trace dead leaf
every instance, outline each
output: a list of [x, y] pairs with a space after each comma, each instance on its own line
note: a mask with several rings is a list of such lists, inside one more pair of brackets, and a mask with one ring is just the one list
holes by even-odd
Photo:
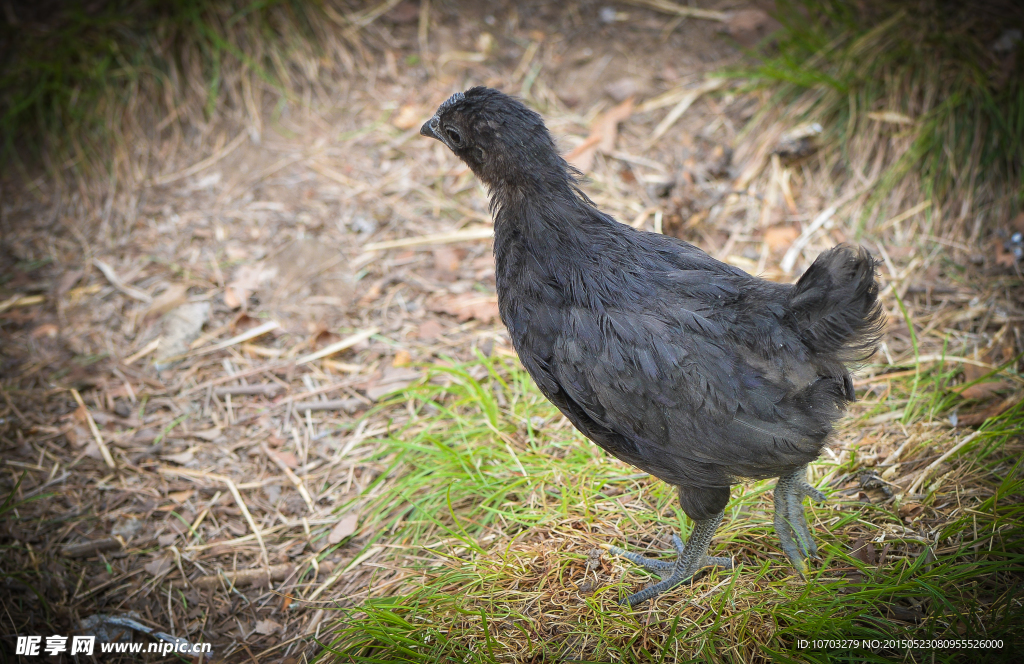
[[419, 325], [417, 332], [417, 336], [420, 340], [427, 341], [431, 341], [442, 335], [444, 331], [443, 326], [437, 321], [433, 319], [428, 319]]
[[421, 377], [420, 372], [402, 367], [389, 367], [384, 371], [382, 376], [365, 390], [368, 398], [376, 400], [383, 396], [405, 388], [413, 382]]
[[[960, 388], [953, 388], [962, 398], [982, 400], [998, 392], [1008, 389], [1013, 385], [1008, 381], [990, 376], [988, 381]], [[965, 385], [971, 383], [990, 373], [990, 369], [971, 364], [963, 364], [962, 371]], [[992, 360], [987, 354], [985, 360]]]
[[221, 436], [221, 429], [216, 427], [207, 430], [199, 431], [193, 431], [189, 434], [192, 436], [209, 442], [213, 442]]
[[243, 306], [247, 302], [249, 297], [259, 289], [261, 285], [277, 276], [277, 270], [274, 266], [269, 268], [259, 264], [253, 265], [242, 265], [237, 268], [232, 280], [225, 289], [224, 296], [224, 301], [226, 305], [233, 309]]
[[169, 455], [163, 455], [159, 458], [181, 465], [185, 465], [193, 461], [195, 459], [192, 448], [181, 453]]
[[631, 96], [624, 101], [601, 115], [592, 123], [590, 135], [584, 142], [566, 155], [566, 160], [583, 172], [588, 172], [592, 168], [595, 155], [599, 151], [606, 154], [613, 151], [618, 133], [618, 124], [629, 118], [634, 108], [634, 97]]
[[752, 46], [782, 25], [763, 10], [755, 8], [751, 8], [732, 12], [725, 23], [726, 32], [742, 45], [748, 47]]
[[977, 426], [983, 424], [987, 419], [998, 416], [1018, 403], [1023, 396], [1019, 393], [1009, 397], [998, 403], [980, 410], [958, 415], [957, 422], [957, 426], [963, 427], [970, 426]]
[[448, 295], [437, 298], [430, 305], [431, 310], [456, 316], [461, 323], [475, 318], [487, 324], [499, 318], [497, 299], [496, 295], [486, 295], [476, 292], [471, 292], [454, 295]]
[[176, 533], [171, 532], [159, 536], [157, 539], [159, 546], [164, 548], [172, 545], [179, 535]]
[[161, 320], [161, 338], [156, 359], [157, 368], [160, 369], [163, 361], [187, 352], [192, 341], [197, 338], [209, 317], [211, 307], [209, 302], [194, 302], [179, 306], [165, 315]]
[[918, 503], [907, 503], [900, 506], [898, 510], [900, 517], [910, 520], [923, 512], [924, 506]]
[[36, 327], [31, 333], [31, 338], [36, 339], [43, 337], [53, 338], [57, 336], [58, 332], [58, 327], [54, 324], [44, 324]]
[[768, 244], [770, 251], [776, 252], [789, 248], [792, 244], [799, 236], [799, 232], [795, 227], [787, 225], [772, 226], [764, 231], [764, 240]]
[[277, 459], [290, 469], [294, 470], [298, 467], [299, 463], [295, 454], [283, 451], [278, 451], [276, 452], [272, 452]]
[[354, 512], [350, 512], [340, 519], [336, 525], [332, 529], [328, 537], [329, 544], [336, 544], [356, 532], [358, 520], [358, 514]]
[[175, 284], [170, 285], [159, 295], [154, 298], [145, 311], [144, 317], [156, 316], [160, 316], [185, 303], [187, 299], [187, 286], [183, 284]]
[[1013, 252], [1008, 250], [1004, 245], [1004, 241], [997, 237], [993, 239], [994, 246], [995, 260], [996, 265], [1011, 268], [1017, 265], [1017, 258]]
[[407, 104], [399, 108], [390, 122], [397, 128], [403, 130], [409, 130], [415, 127], [422, 125], [425, 118], [422, 112], [415, 106]]
[[401, 367], [409, 365], [412, 360], [411, 354], [406, 349], [399, 349], [396, 353], [392, 361], [392, 367]]
[[442, 281], [453, 281], [457, 279], [463, 257], [456, 248], [448, 246], [440, 246], [433, 249], [434, 267], [437, 273], [437, 278]]
[[179, 504], [183, 503], [189, 499], [194, 494], [194, 490], [183, 490], [185, 491], [171, 492], [167, 494], [167, 498]]
[[868, 565], [874, 565], [877, 561], [877, 553], [874, 545], [867, 537], [861, 537], [854, 541], [851, 547], [851, 551], [850, 556]]
[[152, 577], [159, 577], [171, 569], [173, 562], [169, 556], [160, 556], [144, 566], [145, 571]]
[[282, 625], [270, 619], [266, 619], [264, 620], [258, 620], [255, 624], [255, 631], [260, 634], [265, 635], [270, 635], [275, 633], [280, 630]]

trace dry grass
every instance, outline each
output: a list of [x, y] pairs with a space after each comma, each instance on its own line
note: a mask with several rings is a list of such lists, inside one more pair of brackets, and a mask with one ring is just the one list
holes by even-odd
[[[201, 20], [244, 50], [244, 59], [221, 47], [220, 82], [211, 96], [208, 39], [187, 31], [174, 85], [138, 83], [110, 99], [120, 132], [105, 178], [71, 166], [7, 172], [3, 185], [1, 316], [3, 489], [13, 497], [2, 521], [5, 634], [64, 634], [90, 614], [135, 612], [144, 623], [195, 641], [210, 641], [225, 661], [299, 661], [331, 642], [343, 660], [522, 661], [575, 657], [619, 661], [696, 658], [730, 660], [847, 658], [864, 662], [865, 653], [796, 652], [793, 640], [817, 634], [1019, 634], [1007, 620], [1019, 615], [1020, 535], [1019, 277], [988, 248], [954, 225], [923, 227], [921, 215], [858, 226], [879, 176], [862, 181], [834, 169], [829, 153], [791, 164], [772, 156], [776, 137], [796, 123], [765, 94], [729, 83], [702, 95], [653, 143], [650, 138], [708, 72], [737, 65], [741, 54], [705, 20], [667, 21], [665, 15], [631, 6], [615, 22], [602, 23], [599, 5], [523, 8], [387, 3], [354, 7], [328, 3], [301, 16], [288, 4], [273, 4], [233, 21], [241, 5], [210, 5]], [[713, 547], [744, 564], [738, 574], [713, 573], [637, 613], [619, 612], [614, 600], [644, 583], [634, 571], [607, 557], [587, 570], [588, 553], [600, 542], [663, 550], [667, 530], [686, 526], [667, 487], [598, 454], [546, 405], [517, 365], [495, 317], [485, 194], [453, 156], [417, 136], [418, 125], [451, 91], [482, 82], [520, 94], [541, 111], [567, 152], [583, 143], [614, 102], [602, 88], [625, 77], [635, 84], [637, 107], [620, 126], [614, 149], [595, 154], [586, 189], [618, 219], [678, 235], [749, 271], [789, 280], [827, 245], [859, 237], [883, 256], [889, 326], [883, 351], [858, 379], [864, 398], [814, 477], [836, 497], [813, 511], [824, 554], [811, 585], [793, 580], [770, 528], [770, 483], [739, 488]], [[210, 309], [201, 336], [181, 339], [186, 358], [155, 362], [171, 332], [169, 312], [201, 311]], [[984, 432], [927, 471], [967, 430], [950, 428], [950, 415]], [[884, 194], [903, 212], [922, 202], [919, 190], [894, 187]], [[304, 358], [361, 331], [365, 339], [322, 359]], [[421, 245], [416, 238], [437, 232], [477, 240]], [[978, 365], [1000, 367], [995, 384], [965, 392], [970, 382], [990, 382]], [[270, 321], [279, 326], [255, 338], [240, 338]]]

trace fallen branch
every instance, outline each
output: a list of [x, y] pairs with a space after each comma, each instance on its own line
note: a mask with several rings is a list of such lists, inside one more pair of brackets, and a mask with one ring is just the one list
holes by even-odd
[[122, 541], [114, 537], [111, 537], [67, 545], [61, 549], [61, 554], [66, 557], [73, 558], [79, 558], [88, 557], [103, 552], [118, 550], [122, 549], [123, 545]]
[[[241, 587], [253, 585], [267, 585], [273, 581], [281, 581], [288, 577], [294, 569], [294, 564], [286, 563], [258, 569], [231, 571], [222, 571], [216, 574], [202, 576], [191, 582], [192, 586], [205, 590], [219, 588], [224, 582], [234, 587]], [[171, 584], [171, 588], [183, 588], [188, 586], [185, 580], [176, 580]]]

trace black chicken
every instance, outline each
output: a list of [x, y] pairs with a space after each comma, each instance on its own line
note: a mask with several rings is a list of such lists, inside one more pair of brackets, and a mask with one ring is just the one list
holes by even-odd
[[816, 458], [855, 391], [845, 363], [867, 357], [874, 349], [883, 320], [873, 259], [864, 251], [841, 246], [821, 254], [795, 285], [774, 283], [751, 276], [676, 238], [634, 230], [598, 210], [578, 186], [577, 173], [559, 154], [540, 116], [515, 99], [490, 88], [476, 87], [447, 99], [420, 132], [445, 144], [488, 186], [495, 231], [496, 282], [500, 314], [520, 359], [545, 396], [588, 438], [615, 456], [677, 487], [682, 509], [695, 523], [687, 545], [675, 536], [676, 562], [654, 561], [612, 546], [611, 551], [661, 575], [662, 580], [625, 599], [632, 606], [683, 582], [707, 565], [731, 566], [731, 559], [707, 557], [708, 547], [730, 497], [730, 486], [742, 478], [776, 478], [774, 524], [787, 557], [803, 573], [803, 558], [817, 553], [802, 507], [802, 497], [826, 498], [806, 482], [806, 465]]

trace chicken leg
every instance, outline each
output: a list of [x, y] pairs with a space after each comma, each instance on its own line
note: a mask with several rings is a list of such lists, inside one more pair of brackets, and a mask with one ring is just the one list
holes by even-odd
[[817, 548], [808, 526], [802, 502], [804, 495], [820, 502], [827, 500], [826, 496], [806, 481], [806, 465], [788, 475], [780, 476], [774, 489], [774, 504], [775, 508], [774, 525], [784, 552], [797, 570], [803, 575], [806, 571], [805, 558], [817, 556]]
[[733, 565], [731, 558], [706, 556], [712, 537], [723, 517], [723, 511], [709, 519], [695, 521], [693, 530], [685, 546], [678, 535], [673, 534], [672, 539], [677, 555], [674, 562], [647, 558], [614, 546], [607, 547], [610, 553], [621, 556], [642, 567], [659, 575], [663, 579], [622, 600], [620, 604], [633, 606], [652, 598], [690, 579], [699, 571], [705, 567], [717, 565], [730, 570]]

